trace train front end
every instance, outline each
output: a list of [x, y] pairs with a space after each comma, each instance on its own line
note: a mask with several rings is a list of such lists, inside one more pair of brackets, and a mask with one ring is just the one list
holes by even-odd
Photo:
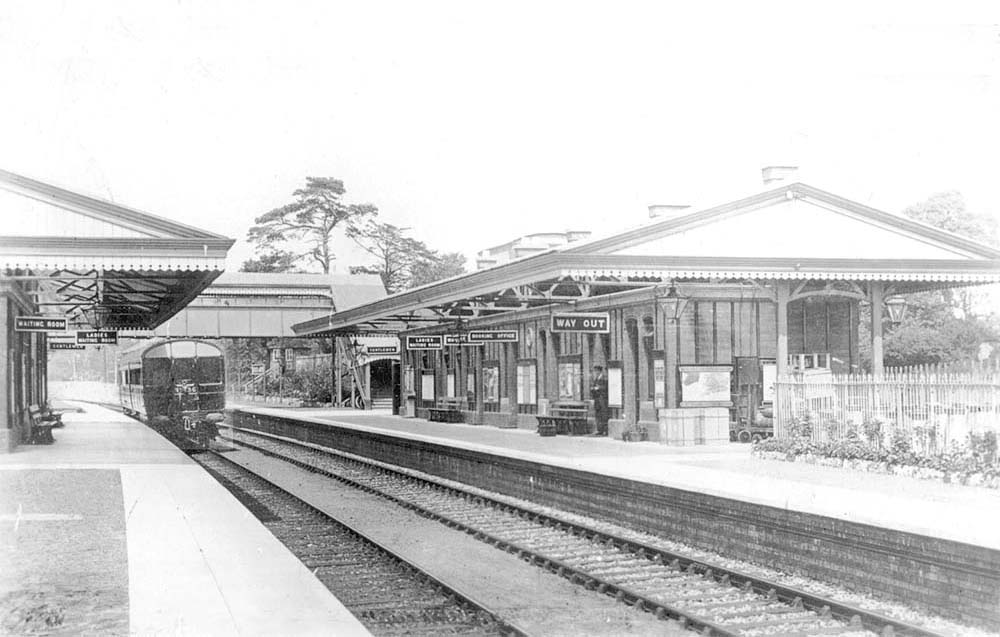
[[186, 450], [206, 449], [217, 436], [219, 424], [224, 420], [225, 398], [223, 353], [214, 345], [201, 341], [182, 340], [168, 342], [147, 351], [144, 357], [144, 379], [147, 413], [152, 426], [179, 447]]

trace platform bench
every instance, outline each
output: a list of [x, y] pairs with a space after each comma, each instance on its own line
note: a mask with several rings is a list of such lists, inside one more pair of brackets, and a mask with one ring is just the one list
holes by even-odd
[[51, 444], [55, 442], [51, 431], [53, 427], [57, 426], [58, 421], [51, 418], [46, 418], [42, 411], [38, 405], [30, 405], [29, 410], [30, 430], [28, 444]]
[[536, 416], [538, 423], [538, 432], [540, 436], [567, 435], [587, 435], [591, 433], [588, 417], [589, 409], [587, 403], [576, 401], [564, 401], [551, 403], [549, 415], [540, 415]]
[[436, 406], [428, 409], [430, 421], [439, 422], [460, 423], [464, 422], [464, 415], [462, 408], [464, 405], [464, 399], [460, 398], [439, 398]]

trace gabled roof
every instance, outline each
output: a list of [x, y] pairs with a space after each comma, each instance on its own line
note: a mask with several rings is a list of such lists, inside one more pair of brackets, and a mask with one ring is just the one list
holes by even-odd
[[298, 334], [411, 329], [427, 323], [449, 322], [666, 283], [674, 279], [743, 281], [756, 280], [895, 281], [898, 289], [923, 289], [940, 285], [1000, 282], [1000, 250], [901, 216], [886, 213], [801, 183], [782, 186], [744, 199], [655, 222], [608, 237], [584, 241], [403, 292], [294, 327]]
[[317, 273], [224, 272], [211, 285], [202, 292], [200, 296], [321, 296], [328, 299], [332, 298], [330, 275]]
[[[33, 217], [49, 215], [55, 220], [64, 221], [72, 219], [85, 228], [101, 227], [108, 232], [117, 232], [122, 234], [108, 234], [99, 236], [142, 236], [166, 238], [219, 239], [228, 240], [226, 237], [131, 208], [123, 205], [70, 190], [11, 172], [0, 169], [0, 189], [35, 201], [38, 205], [32, 206]], [[48, 223], [43, 236], [80, 236], [71, 232], [75, 229]], [[38, 227], [29, 219], [10, 219], [26, 228]], [[11, 225], [4, 228], [4, 234], [13, 234]]]
[[0, 234], [0, 272], [7, 271], [20, 279], [38, 281], [38, 289], [30, 291], [42, 313], [68, 316], [73, 324], [117, 329], [154, 327], [176, 313], [212, 281], [224, 268], [226, 255], [235, 240], [0, 169]]
[[[693, 256], [754, 257], [771, 256], [847, 259], [853, 258], [928, 259], [1000, 259], [1000, 250], [970, 239], [903, 216], [882, 211], [802, 183], [791, 183], [735, 201], [647, 224], [611, 236], [567, 245], [562, 251], [570, 253]], [[776, 245], [781, 245], [783, 252], [776, 252]]]
[[339, 311], [366, 304], [379, 299], [385, 298], [387, 294], [381, 277], [376, 274], [333, 274], [331, 280], [335, 309]]

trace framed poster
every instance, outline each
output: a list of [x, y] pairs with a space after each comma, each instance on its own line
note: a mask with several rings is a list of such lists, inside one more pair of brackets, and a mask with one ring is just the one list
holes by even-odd
[[608, 403], [609, 407], [623, 407], [622, 369], [620, 366], [611, 367], [610, 364], [607, 370], [608, 386]]
[[731, 407], [731, 386], [732, 366], [724, 365], [687, 365], [679, 367], [681, 396], [681, 407]]
[[665, 361], [661, 358], [654, 358], [653, 362], [654, 400], [654, 406], [659, 409], [665, 407]]
[[498, 402], [499, 367], [496, 365], [490, 365], [483, 368], [483, 394], [485, 402]]
[[762, 398], [762, 402], [769, 403], [773, 403], [775, 399], [775, 384], [777, 380], [777, 369], [775, 360], [769, 361], [761, 360], [761, 370]]
[[456, 379], [455, 372], [451, 370], [447, 372], [446, 383], [446, 397], [455, 397]]
[[435, 398], [435, 376], [433, 372], [424, 372], [422, 375], [421, 396], [421, 400], [426, 401], [433, 401]]
[[403, 392], [407, 394], [414, 394], [414, 368], [408, 364], [404, 369], [403, 380]]
[[517, 371], [517, 398], [518, 404], [525, 405], [533, 405], [536, 401], [536, 383], [537, 379], [536, 372], [536, 366], [534, 362], [523, 362], [518, 364]]
[[581, 363], [577, 362], [559, 362], [558, 367], [559, 390], [558, 394], [559, 400], [581, 400], [581, 388], [582, 376]]

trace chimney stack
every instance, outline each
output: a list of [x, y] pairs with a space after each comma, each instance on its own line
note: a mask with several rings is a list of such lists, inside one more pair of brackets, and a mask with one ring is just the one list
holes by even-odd
[[789, 182], [794, 180], [798, 171], [798, 166], [767, 166], [762, 169], [763, 184], [767, 186], [783, 182]]
[[662, 219], [677, 217], [683, 215], [692, 206], [679, 204], [656, 204], [648, 206], [649, 218]]

